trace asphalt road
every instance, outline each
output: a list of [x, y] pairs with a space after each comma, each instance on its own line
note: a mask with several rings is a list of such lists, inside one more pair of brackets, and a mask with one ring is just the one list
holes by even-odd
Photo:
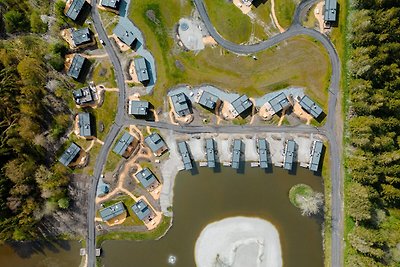
[[95, 221], [94, 222], [95, 214], [95, 202], [97, 185], [109, 152], [114, 141], [122, 127], [125, 114], [126, 93], [125, 80], [119, 59], [107, 35], [100, 18], [96, 4], [96, 0], [91, 0], [91, 15], [93, 23], [99, 38], [104, 41], [104, 47], [114, 68], [118, 88], [120, 88], [116, 118], [111, 128], [97, 157], [94, 169], [94, 174], [91, 181], [91, 185], [88, 197], [87, 229], [88, 230], [87, 239], [88, 267], [92, 267], [96, 266], [95, 247], [96, 238]]
[[296, 10], [292, 26], [285, 32], [272, 37], [266, 41], [252, 45], [237, 45], [222, 38], [217, 32], [211, 23], [202, 0], [193, 0], [210, 34], [222, 47], [233, 52], [241, 54], [252, 54], [269, 48], [289, 38], [299, 35], [307, 35], [319, 40], [328, 52], [332, 67], [329, 101], [329, 111], [326, 125], [321, 128], [312, 127], [303, 125], [295, 127], [283, 126], [282, 127], [245, 125], [241, 126], [178, 126], [163, 122], [152, 122], [127, 118], [125, 111], [126, 95], [125, 81], [121, 64], [101, 22], [95, 0], [91, 0], [92, 9], [91, 14], [94, 25], [100, 39], [104, 41], [106, 51], [114, 67], [119, 93], [118, 109], [115, 120], [106, 138], [97, 158], [91, 183], [91, 188], [88, 199], [88, 212], [87, 216], [88, 224], [87, 246], [88, 260], [88, 267], [96, 266], [95, 249], [95, 240], [96, 236], [95, 225], [95, 206], [96, 188], [112, 145], [123, 125], [134, 124], [172, 130], [177, 132], [194, 134], [199, 133], [242, 133], [265, 132], [309, 133], [320, 133], [326, 135], [330, 142], [331, 175], [332, 183], [332, 261], [331, 266], [342, 266], [342, 225], [343, 220], [342, 213], [342, 194], [341, 145], [341, 133], [338, 124], [342, 124], [340, 116], [335, 116], [342, 111], [337, 108], [337, 97], [339, 93], [340, 65], [338, 56], [332, 44], [328, 38], [316, 31], [302, 27], [300, 23], [300, 16], [317, 0], [307, 0], [300, 3]]

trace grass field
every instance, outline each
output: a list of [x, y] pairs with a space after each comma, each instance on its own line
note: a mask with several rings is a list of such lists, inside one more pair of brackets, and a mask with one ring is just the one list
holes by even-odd
[[214, 26], [221, 35], [226, 39], [236, 43], [242, 43], [248, 41], [250, 37], [252, 30], [252, 24], [249, 17], [241, 12], [234, 4], [228, 1], [224, 0], [204, 0], [207, 10], [210, 19]]
[[[89, 175], [93, 175], [96, 159], [100, 151], [101, 147], [101, 145], [97, 143], [95, 143], [89, 152], [89, 161], [88, 165], [84, 168], [83, 168], [81, 173]], [[78, 168], [77, 170], [79, 170]]]
[[102, 84], [106, 87], [110, 88], [114, 88], [117, 87], [113, 66], [109, 60], [100, 60], [96, 61], [92, 76], [94, 76], [92, 78], [96, 85], [97, 84]]
[[[212, 84], [227, 90], [234, 92], [246, 93], [250, 96], [259, 96], [271, 91], [284, 88], [290, 85], [305, 86], [313, 98], [324, 106], [327, 101], [326, 97], [330, 73], [328, 57], [323, 47], [318, 43], [307, 37], [299, 37], [293, 38], [275, 47], [257, 54], [259, 60], [255, 61], [249, 56], [238, 56], [219, 48], [207, 48], [196, 55], [191, 52], [184, 52], [177, 48], [169, 34], [181, 16], [187, 16], [192, 8], [189, 4], [181, 5], [177, 0], [168, 1], [161, 5], [159, 0], [144, 0], [132, 6], [130, 17], [143, 32], [149, 49], [153, 54], [157, 63], [157, 83], [153, 95], [144, 97], [157, 107], [161, 105], [168, 89], [179, 84], [189, 84], [194, 86], [206, 83]], [[159, 24], [154, 23], [146, 17], [146, 10], [155, 10]], [[183, 66], [180, 70], [176, 66], [177, 61]]]
[[96, 243], [99, 247], [103, 241], [108, 240], [155, 240], [159, 238], [164, 235], [169, 228], [171, 223], [172, 218], [170, 217], [163, 216], [163, 218], [161, 222], [157, 228], [151, 231], [145, 232], [112, 232], [102, 235], [98, 236], [96, 242]]
[[287, 29], [291, 24], [292, 20], [297, 4], [300, 0], [275, 0], [275, 11], [277, 19], [279, 23], [283, 28]]
[[[109, 130], [114, 120], [116, 113], [118, 99], [118, 95], [117, 92], [105, 92], [104, 95], [104, 101], [103, 105], [99, 108], [95, 109], [90, 109], [95, 118], [97, 131], [97, 138], [103, 141], [108, 133]], [[100, 125], [103, 123], [104, 127], [103, 131], [100, 131]]]

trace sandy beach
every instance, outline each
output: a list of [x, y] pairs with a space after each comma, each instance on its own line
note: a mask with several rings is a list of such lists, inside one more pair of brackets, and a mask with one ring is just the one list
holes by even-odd
[[257, 218], [241, 217], [231, 217], [209, 224], [204, 228], [196, 242], [195, 247], [195, 258], [196, 266], [200, 267], [223, 266], [227, 266], [238, 267], [242, 266], [251, 267], [278, 267], [282, 266], [281, 246], [278, 232], [272, 224], [265, 220]]

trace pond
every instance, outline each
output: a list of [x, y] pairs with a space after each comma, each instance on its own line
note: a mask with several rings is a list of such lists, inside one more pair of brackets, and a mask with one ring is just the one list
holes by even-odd
[[189, 267], [194, 265], [194, 248], [196, 240], [203, 229], [209, 223], [233, 216], [242, 216], [257, 217], [265, 219], [274, 224], [279, 233], [282, 249], [283, 265], [287, 267], [315, 267], [323, 266], [322, 231], [322, 220], [303, 216], [289, 201], [288, 193], [293, 184], [304, 183], [310, 185], [315, 191], [323, 192], [323, 184], [322, 177], [316, 176], [307, 169], [297, 168], [294, 175], [280, 168], [274, 168], [266, 171], [259, 168], [252, 168], [247, 164], [239, 173], [230, 168], [224, 167], [216, 171], [208, 168], [199, 168], [198, 173], [194, 175], [186, 171], [181, 171], [177, 177], [174, 190], [174, 214], [173, 225], [165, 237], [157, 241], [107, 241], [103, 243], [103, 254], [102, 263], [107, 267], [117, 267], [146, 266], [151, 267], [168, 266], [168, 258], [172, 255], [176, 257], [175, 266]]

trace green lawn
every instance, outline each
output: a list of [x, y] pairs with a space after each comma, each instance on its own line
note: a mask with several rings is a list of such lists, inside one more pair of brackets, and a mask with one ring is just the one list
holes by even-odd
[[98, 247], [101, 245], [103, 241], [108, 240], [156, 240], [160, 238], [166, 233], [169, 228], [171, 224], [172, 218], [170, 217], [163, 216], [163, 218], [161, 222], [157, 228], [151, 231], [145, 232], [113, 232], [98, 236], [96, 242]]
[[96, 163], [96, 159], [100, 151], [101, 147], [101, 145], [95, 142], [92, 148], [90, 149], [89, 154], [89, 161], [88, 165], [84, 168], [82, 169], [82, 173], [85, 174], [89, 175], [93, 175], [95, 163]]
[[310, 28], [315, 28], [318, 23], [318, 22], [314, 14], [314, 11], [316, 7], [316, 3], [315, 5], [313, 5], [309, 11], [308, 11], [306, 19], [303, 24], [303, 26]]
[[104, 168], [104, 172], [111, 172], [115, 170], [119, 163], [122, 159], [122, 157], [118, 155], [111, 150], [110, 151], [108, 155], [106, 163]]
[[246, 15], [241, 12], [234, 4], [228, 1], [224, 0], [204, 0], [207, 10], [209, 16], [211, 21], [218, 32], [226, 39], [236, 43], [242, 43], [248, 41], [251, 34], [252, 28], [252, 24], [250, 18]]
[[305, 196], [310, 196], [313, 194], [313, 190], [309, 185], [303, 184], [297, 184], [290, 189], [289, 193], [289, 197], [290, 201], [295, 207], [299, 207], [299, 203], [297, 201], [297, 196], [302, 196], [307, 197]]
[[256, 7], [254, 6], [252, 6], [252, 12], [254, 12], [256, 14], [257, 18], [261, 20], [268, 25], [271, 26], [271, 30], [270, 28], [271, 33], [279, 33], [279, 31], [275, 26], [271, 18], [271, 1], [265, 1], [267, 2], [263, 3]]
[[[329, 77], [329, 59], [323, 47], [318, 43], [307, 37], [298, 37], [290, 39], [276, 47], [257, 54], [258, 60], [254, 60], [249, 56], [238, 56], [219, 48], [207, 48], [196, 55], [191, 52], [184, 52], [177, 48], [170, 34], [180, 17], [190, 14], [191, 6], [187, 4], [182, 5], [176, 0], [171, 0], [161, 5], [159, 0], [143, 0], [132, 6], [130, 12], [132, 20], [143, 32], [147, 42], [147, 46], [154, 56], [157, 63], [157, 81], [153, 95], [144, 97], [143, 98], [152, 102], [155, 107], [163, 106], [166, 91], [178, 84], [190, 84], [194, 86], [206, 83], [210, 83], [229, 91], [244, 93], [256, 97], [275, 90], [284, 88], [289, 85], [304, 86], [311, 92], [314, 99], [323, 104], [327, 101], [326, 97]], [[146, 17], [147, 10], [154, 10], [158, 20], [157, 24]], [[182, 65], [182, 70], [176, 67], [176, 60]]]
[[[89, 109], [95, 118], [97, 131], [97, 138], [103, 141], [108, 133], [109, 130], [111, 126], [114, 121], [116, 115], [118, 98], [118, 93], [116, 92], [107, 92], [107, 90], [104, 94], [104, 101], [103, 105], [99, 108], [93, 109], [89, 108]], [[105, 125], [104, 126], [104, 130], [100, 133], [101, 124]]]
[[275, 0], [275, 13], [278, 21], [281, 26], [286, 29], [290, 26], [292, 21], [293, 17], [297, 4], [300, 1], [296, 0]]
[[103, 60], [98, 60], [93, 64], [95, 64], [92, 76], [93, 81], [98, 85], [98, 84], [102, 84], [106, 87], [111, 88], [116, 88], [117, 86], [113, 67], [110, 61], [109, 60], [101, 59]]

